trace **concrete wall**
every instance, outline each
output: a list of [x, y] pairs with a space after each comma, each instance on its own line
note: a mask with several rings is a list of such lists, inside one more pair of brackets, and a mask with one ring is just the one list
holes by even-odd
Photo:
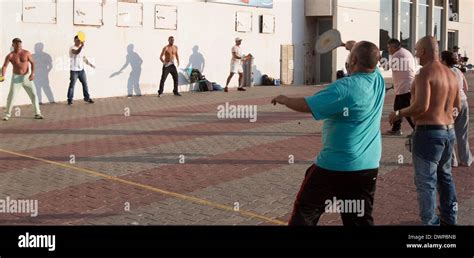
[[[334, 27], [340, 31], [342, 39], [345, 42], [351, 40], [359, 41], [364, 40], [372, 42], [378, 46], [379, 44], [379, 31], [380, 9], [380, 2], [377, 0], [336, 0], [336, 14], [334, 18]], [[338, 48], [336, 55], [336, 61], [333, 67], [333, 71], [341, 70], [344, 67], [348, 52], [345, 48]], [[333, 76], [335, 79], [335, 74]]]
[[[50, 88], [55, 101], [65, 101], [69, 78], [68, 49], [73, 43], [73, 36], [79, 31], [84, 31], [87, 36], [86, 44], [88, 56], [98, 68], [94, 71], [88, 68], [89, 87], [92, 98], [97, 98], [127, 95], [127, 87], [129, 76], [136, 79], [137, 73], [130, 75], [130, 65], [120, 74], [111, 78], [112, 74], [120, 69], [126, 62], [127, 48], [130, 44], [134, 44], [134, 50], [143, 61], [139, 75], [140, 86], [142, 94], [152, 94], [156, 93], [161, 75], [161, 65], [159, 55], [169, 36], [174, 35], [180, 51], [181, 67], [185, 67], [189, 61], [199, 62], [199, 55], [193, 55], [193, 49], [196, 45], [205, 61], [204, 73], [209, 80], [224, 84], [228, 74], [231, 54], [230, 50], [234, 43], [234, 38], [238, 36], [243, 38], [243, 53], [252, 53], [255, 57], [256, 75], [259, 80], [262, 74], [267, 74], [276, 78], [280, 77], [280, 44], [295, 44], [295, 84], [303, 84], [303, 44], [305, 40], [304, 0], [275, 0], [273, 9], [259, 8], [224, 4], [208, 3], [201, 1], [160, 1], [142, 0], [144, 7], [143, 28], [122, 28], [116, 26], [117, 0], [106, 0], [104, 7], [104, 25], [100, 27], [80, 26], [73, 26], [73, 0], [58, 0], [57, 24], [29, 24], [17, 19], [22, 10], [22, 0], [0, 1], [0, 22], [2, 30], [0, 34], [0, 52], [3, 57], [10, 49], [12, 37], [21, 37], [24, 48], [35, 54], [35, 46], [44, 45], [44, 55], [38, 55], [37, 66], [41, 67], [36, 74], [37, 87]], [[154, 9], [156, 3], [178, 6], [178, 30], [174, 31], [154, 29]], [[235, 11], [253, 12], [253, 31], [249, 33], [235, 33]], [[259, 34], [258, 16], [262, 14], [273, 14], [276, 18], [276, 34]], [[12, 70], [10, 65], [6, 80], [0, 88], [0, 106], [5, 106]], [[16, 105], [30, 103], [25, 93], [21, 92], [15, 101]], [[76, 84], [75, 99], [82, 99], [82, 91], [80, 84]], [[165, 87], [165, 92], [172, 92], [172, 80], [170, 75]], [[183, 77], [180, 81], [180, 91], [190, 90]], [[51, 71], [46, 70], [49, 54], [53, 67]], [[43, 90], [41, 97], [43, 102], [48, 102], [48, 97]], [[231, 86], [237, 86], [237, 81], [235, 77]]]
[[448, 30], [459, 30], [459, 36], [458, 40], [461, 54], [464, 56], [465, 50], [467, 55], [470, 58], [469, 63], [474, 63], [474, 12], [474, 0], [461, 0], [460, 3], [459, 18], [459, 22], [448, 22], [447, 26]]

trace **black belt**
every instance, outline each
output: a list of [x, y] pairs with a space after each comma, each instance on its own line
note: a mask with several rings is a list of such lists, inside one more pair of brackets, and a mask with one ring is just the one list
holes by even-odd
[[455, 128], [453, 124], [450, 125], [418, 125], [416, 126], [416, 130], [422, 131], [437, 130], [447, 130]]

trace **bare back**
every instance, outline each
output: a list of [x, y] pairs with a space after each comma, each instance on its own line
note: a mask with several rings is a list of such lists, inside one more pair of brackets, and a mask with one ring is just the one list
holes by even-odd
[[420, 115], [414, 118], [417, 125], [449, 125], [454, 123], [453, 112], [455, 107], [458, 107], [459, 97], [459, 93], [457, 84], [457, 80], [453, 72], [439, 61], [435, 61], [423, 67], [420, 72], [416, 77], [412, 93], [414, 97], [413, 101], [421, 101], [429, 105], [427, 111]]
[[20, 75], [24, 75], [28, 74], [29, 70], [29, 62], [32, 57], [31, 56], [30, 52], [26, 50], [22, 50], [17, 53], [13, 52], [11, 52], [7, 57], [8, 61], [13, 65], [13, 72], [16, 74]]

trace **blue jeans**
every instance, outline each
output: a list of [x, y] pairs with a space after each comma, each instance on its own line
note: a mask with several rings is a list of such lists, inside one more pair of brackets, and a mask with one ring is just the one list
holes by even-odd
[[83, 88], [83, 92], [84, 100], [89, 100], [90, 98], [88, 91], [88, 88], [86, 74], [84, 70], [80, 70], [82, 71], [70, 71], [70, 83], [69, 85], [67, 97], [69, 102], [73, 101], [74, 95], [74, 87], [77, 80], [78, 78], [81, 83]]
[[[455, 186], [452, 176], [451, 162], [455, 137], [455, 132], [453, 128], [448, 130], [431, 130], [427, 131], [415, 130], [413, 137], [413, 162], [415, 170], [415, 183], [416, 187], [421, 220], [424, 225], [440, 225], [440, 223], [451, 225], [457, 224], [457, 210], [458, 206], [457, 202]], [[440, 198], [440, 213], [441, 221], [436, 214], [437, 196], [437, 190]]]

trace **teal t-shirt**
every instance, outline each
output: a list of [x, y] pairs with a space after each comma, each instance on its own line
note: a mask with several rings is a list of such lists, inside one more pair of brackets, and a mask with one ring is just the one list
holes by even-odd
[[377, 68], [373, 73], [356, 73], [348, 77], [338, 80], [313, 96], [307, 97], [305, 99], [313, 115], [316, 120], [324, 120], [322, 139], [323, 147], [316, 159], [315, 164], [324, 169], [338, 171], [355, 171], [379, 168], [382, 148], [380, 127], [385, 93], [385, 82], [380, 72]]

